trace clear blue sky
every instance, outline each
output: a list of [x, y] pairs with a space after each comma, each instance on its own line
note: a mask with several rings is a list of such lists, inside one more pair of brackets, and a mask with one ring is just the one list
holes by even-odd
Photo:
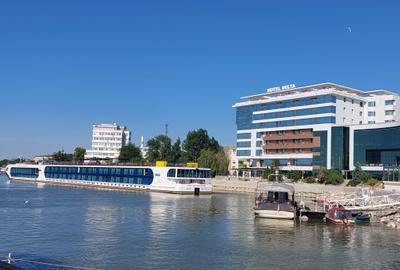
[[[149, 138], [164, 132], [164, 123], [169, 123], [171, 138], [184, 137], [189, 130], [205, 128], [224, 145], [233, 145], [235, 141], [235, 111], [231, 106], [242, 96], [261, 92], [269, 87], [294, 83], [298, 85], [330, 81], [366, 90], [382, 88], [394, 91], [400, 90], [400, 28], [400, 1], [281, 1], [98, 1], [19, 1], [3, 1], [0, 5], [0, 101], [1, 114], [0, 137], [0, 158], [9, 158], [54, 152], [62, 148], [71, 152], [75, 146], [90, 147], [92, 123], [115, 122], [128, 126], [133, 133], [136, 145], [141, 134]], [[351, 25], [351, 34], [346, 28]]]

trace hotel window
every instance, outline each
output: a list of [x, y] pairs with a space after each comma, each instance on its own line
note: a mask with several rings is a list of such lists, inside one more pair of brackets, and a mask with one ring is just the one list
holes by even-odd
[[359, 121], [359, 124], [362, 124], [362, 121]]
[[346, 102], [346, 98], [344, 98], [343, 101]]
[[368, 114], [368, 116], [376, 116], [376, 115], [375, 111], [369, 111]]
[[346, 111], [346, 107], [343, 107], [343, 111], [345, 112]]
[[385, 115], [394, 115], [394, 110], [387, 110], [386, 112], [385, 110]]
[[385, 105], [394, 105], [394, 100], [386, 100], [385, 103]]
[[354, 100], [352, 98], [352, 104], [354, 104]]
[[361, 101], [360, 103], [360, 107], [363, 107], [363, 103]]
[[343, 122], [347, 121], [346, 120], [346, 117], [343, 117]]
[[376, 106], [376, 102], [374, 101], [370, 101], [372, 102], [368, 102], [368, 107], [375, 107]]
[[362, 112], [360, 110], [359, 115], [360, 116], [362, 116]]
[[368, 121], [368, 124], [375, 124], [375, 121]]

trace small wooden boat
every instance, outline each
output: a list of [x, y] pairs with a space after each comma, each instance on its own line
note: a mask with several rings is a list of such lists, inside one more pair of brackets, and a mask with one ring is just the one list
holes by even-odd
[[338, 207], [336, 208], [331, 208], [325, 216], [326, 221], [334, 224], [345, 225], [354, 225], [355, 223], [354, 219], [353, 221], [352, 213], [348, 210], [342, 207]]
[[355, 216], [354, 215], [353, 220], [354, 220], [356, 224], [362, 224], [369, 223], [370, 221], [370, 216], [371, 218], [370, 214], [359, 214]]

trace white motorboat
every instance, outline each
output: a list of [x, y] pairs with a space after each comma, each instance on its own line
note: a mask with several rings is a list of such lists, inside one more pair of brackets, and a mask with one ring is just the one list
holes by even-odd
[[260, 181], [257, 185], [257, 192], [256, 194], [254, 212], [256, 217], [264, 218], [277, 219], [293, 220], [296, 216], [296, 209], [294, 199], [294, 187], [288, 184], [282, 183]]

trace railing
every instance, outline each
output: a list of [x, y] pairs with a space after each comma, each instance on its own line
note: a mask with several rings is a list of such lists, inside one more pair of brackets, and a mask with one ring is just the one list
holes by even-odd
[[378, 195], [379, 196], [370, 195], [356, 198], [340, 199], [327, 199], [326, 203], [331, 207], [337, 207], [341, 206], [351, 211], [374, 210], [380, 210], [390, 208], [394, 206], [400, 206], [400, 193], [390, 193], [392, 194]]

